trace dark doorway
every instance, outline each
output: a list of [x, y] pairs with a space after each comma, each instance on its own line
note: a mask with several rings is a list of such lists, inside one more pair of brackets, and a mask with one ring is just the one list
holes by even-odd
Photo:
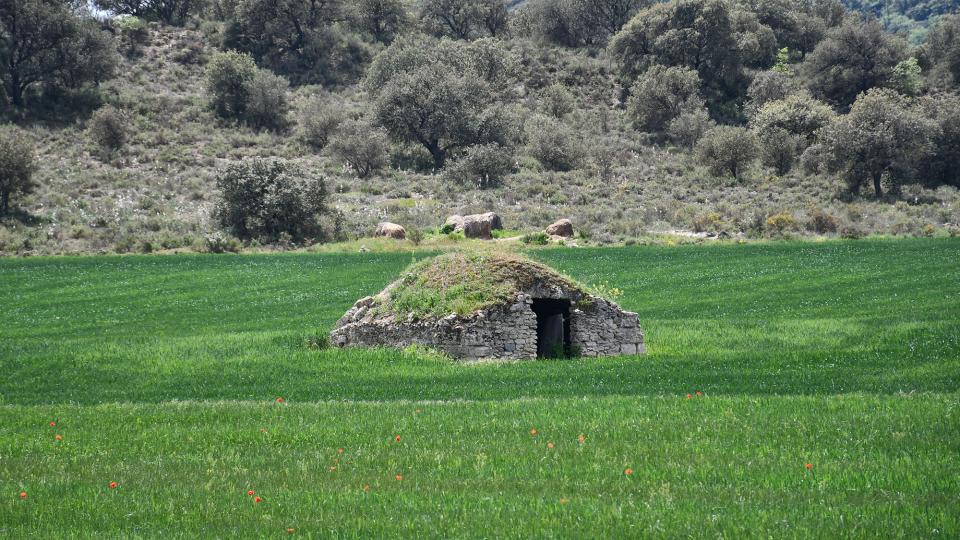
[[542, 358], [554, 358], [568, 356], [571, 348], [569, 326], [570, 304], [569, 300], [545, 299], [534, 299], [532, 306], [537, 318], [537, 357]]

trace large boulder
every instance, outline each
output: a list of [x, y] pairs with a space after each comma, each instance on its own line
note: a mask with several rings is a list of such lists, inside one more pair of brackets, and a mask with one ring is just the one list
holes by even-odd
[[374, 236], [377, 237], [386, 237], [401, 240], [406, 239], [406, 233], [404, 227], [394, 223], [386, 222], [380, 222], [377, 226]]
[[502, 230], [503, 228], [502, 221], [499, 215], [494, 212], [488, 212], [479, 215], [485, 220], [489, 220], [491, 224], [491, 230]]
[[568, 238], [573, 236], [574, 232], [572, 222], [568, 219], [561, 219], [546, 227], [545, 233], [551, 236], [558, 236]]
[[481, 214], [475, 214], [463, 216], [459, 215], [453, 215], [447, 218], [445, 223], [445, 227], [452, 226], [453, 231], [461, 232], [468, 238], [473, 238], [488, 239], [492, 238], [492, 230], [503, 229], [501, 218], [494, 211]]

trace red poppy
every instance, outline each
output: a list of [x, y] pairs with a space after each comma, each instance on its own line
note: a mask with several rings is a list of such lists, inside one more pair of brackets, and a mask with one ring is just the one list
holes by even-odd
[[584, 443], [586, 438], [584, 434], [583, 436], [582, 434], [578, 436], [578, 442], [582, 444]]
[[60, 434], [56, 434], [55, 436], [55, 440], [58, 441], [62, 441], [62, 436]]
[[624, 470], [624, 474], [628, 476], [632, 475], [633, 473], [633, 472], [632, 468], [627, 468]]
[[253, 496], [255, 493], [255, 491], [253, 490], [248, 490], [247, 493], [248, 496]]
[[688, 393], [686, 396], [686, 399], [691, 399], [692, 397], [692, 395]]
[[254, 499], [255, 502], [258, 503], [262, 502], [262, 498], [260, 496], [256, 496]]
[[396, 442], [400, 442], [401, 441], [401, 437], [398, 433], [398, 435], [396, 435], [394, 439], [395, 439]]
[[538, 433], [537, 429], [536, 428], [532, 428], [530, 431], [530, 435], [532, 436], [536, 436]]
[[49, 423], [50, 427], [54, 427], [56, 426], [56, 422], [54, 421], [52, 421]]
[[701, 397], [703, 395], [701, 391], [696, 391], [696, 396]]
[[547, 448], [549, 449], [553, 449], [554, 448], [554, 444], [552, 442], [548, 442], [547, 444]]
[[282, 403], [284, 402], [284, 398], [282, 397], [277, 397], [276, 399], [276, 403]]
[[117, 482], [113, 481], [112, 480], [109, 484], [109, 488], [111, 489], [115, 489], [118, 485]]
[[20, 493], [19, 496], [22, 499], [27, 499], [28, 495], [25, 491], [24, 491]]
[[397, 482], [398, 481], [402, 481], [403, 480], [403, 476], [401, 474], [397, 474], [395, 478]]
[[813, 466], [812, 465], [811, 463], [806, 463], [805, 467], [806, 467], [807, 470], [811, 470]]
[[344, 450], [342, 448], [338, 448], [338, 454], [343, 454]]

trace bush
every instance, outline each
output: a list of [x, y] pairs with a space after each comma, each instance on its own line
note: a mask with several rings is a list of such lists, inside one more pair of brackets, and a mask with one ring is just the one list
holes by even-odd
[[11, 200], [16, 196], [30, 193], [37, 187], [31, 176], [36, 168], [33, 144], [28, 135], [21, 130], [12, 126], [0, 126], [0, 216], [8, 213]]
[[758, 150], [757, 138], [753, 133], [743, 127], [719, 126], [708, 130], [696, 145], [696, 152], [701, 162], [708, 166], [713, 175], [718, 176], [728, 173], [738, 180], [745, 169], [757, 158]]
[[313, 239], [324, 239], [319, 220], [327, 211], [326, 204], [327, 193], [324, 179], [307, 176], [298, 167], [281, 160], [270, 160], [252, 159], [228, 166], [217, 178], [217, 186], [221, 192], [221, 198], [215, 210], [215, 215], [219, 221], [229, 232], [242, 239], [261, 239], [272, 243], [285, 235], [292, 240]]
[[226, 51], [213, 56], [206, 68], [206, 86], [211, 98], [211, 102], [216, 114], [224, 118], [242, 118], [246, 111], [246, 107], [249, 100], [250, 83], [256, 75], [257, 68], [252, 57], [246, 54], [233, 51]]
[[772, 128], [757, 136], [760, 143], [760, 154], [763, 164], [774, 169], [778, 174], [783, 175], [790, 171], [803, 144], [803, 139], [780, 128]]
[[546, 245], [550, 242], [550, 237], [544, 232], [537, 232], [523, 235], [521, 238], [522, 243], [526, 244], [537, 245]]
[[715, 124], [710, 118], [705, 108], [700, 108], [685, 111], [671, 121], [667, 129], [667, 133], [673, 142], [678, 145], [688, 149], [693, 149], [697, 143], [708, 130], [712, 128]]
[[363, 120], [349, 120], [341, 124], [335, 139], [330, 142], [329, 149], [331, 154], [345, 163], [362, 179], [383, 167], [387, 162], [389, 146], [389, 141], [386, 131]]
[[279, 130], [284, 128], [288, 125], [287, 116], [289, 105], [287, 99], [287, 92], [289, 84], [285, 78], [276, 75], [266, 70], [258, 70], [248, 84], [246, 110], [243, 119], [252, 126], [261, 129]]
[[326, 147], [337, 128], [345, 119], [342, 107], [335, 103], [331, 103], [324, 99], [317, 97], [308, 102], [301, 114], [299, 123], [303, 140], [318, 150]]
[[825, 212], [821, 209], [817, 209], [810, 216], [806, 224], [806, 230], [820, 234], [835, 233], [838, 229], [838, 225], [836, 219], [831, 215]]
[[118, 48], [128, 55], [132, 55], [139, 51], [140, 46], [146, 43], [149, 37], [149, 31], [146, 22], [142, 19], [138, 17], [130, 15], [119, 15], [112, 20], [113, 25], [119, 33]]
[[782, 235], [787, 232], [796, 230], [797, 226], [795, 218], [790, 213], [782, 212], [769, 216], [766, 220], [766, 227], [768, 231], [777, 235]]
[[700, 80], [696, 71], [680, 67], [667, 67], [656, 65], [639, 77], [632, 87], [627, 106], [628, 114], [639, 129], [649, 132], [663, 132], [673, 119], [677, 118], [682, 112], [703, 109], [703, 101], [700, 97]]
[[93, 113], [88, 123], [87, 129], [90, 139], [105, 152], [110, 153], [122, 149], [128, 137], [127, 120], [123, 112], [111, 105], [106, 105]]
[[541, 93], [541, 107], [544, 113], [560, 120], [575, 109], [575, 100], [573, 94], [564, 86], [560, 84], [554, 84], [545, 88]]
[[445, 174], [448, 178], [483, 189], [499, 186], [504, 178], [515, 170], [515, 161], [512, 149], [497, 144], [474, 145], [467, 149], [464, 155], [446, 168]]
[[527, 125], [528, 152], [545, 167], [550, 170], [559, 171], [568, 171], [578, 167], [583, 157], [584, 151], [579, 139], [571, 128], [562, 123], [548, 117], [540, 115], [533, 118]]

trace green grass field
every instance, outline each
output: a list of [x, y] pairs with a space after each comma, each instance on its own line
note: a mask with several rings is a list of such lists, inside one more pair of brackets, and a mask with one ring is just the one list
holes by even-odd
[[917, 239], [701, 246], [541, 250], [532, 255], [584, 283], [619, 287], [623, 307], [639, 312], [649, 349], [647, 356], [463, 365], [414, 351], [309, 349], [303, 340], [324, 333], [355, 299], [378, 291], [413, 260], [410, 253], [0, 259], [0, 537], [229, 537], [278, 536], [361, 537], [392, 535], [435, 537], [751, 536], [956, 537], [960, 534], [960, 240]]

